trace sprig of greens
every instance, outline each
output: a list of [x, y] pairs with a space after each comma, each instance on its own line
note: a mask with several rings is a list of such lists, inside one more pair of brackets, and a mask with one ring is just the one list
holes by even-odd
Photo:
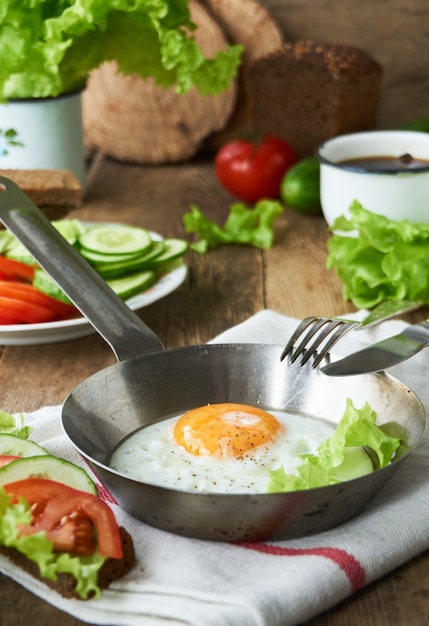
[[297, 469], [295, 474], [286, 474], [283, 467], [270, 471], [270, 478], [268, 486], [268, 492], [276, 492], [295, 491], [321, 487], [353, 479], [372, 472], [374, 467], [369, 456], [365, 451], [364, 447], [370, 448], [377, 457], [379, 468], [387, 466], [394, 458], [403, 455], [410, 448], [405, 440], [407, 435], [397, 424], [376, 425], [376, 414], [366, 402], [361, 409], [357, 409], [350, 398], [346, 402], [345, 411], [334, 433], [322, 443], [314, 454], [307, 454], [301, 455], [301, 462]]
[[241, 59], [242, 46], [230, 46], [218, 53], [214, 59], [206, 59], [191, 35], [197, 26], [191, 21], [188, 0], [59, 0], [2, 0], [0, 11], [0, 99], [34, 97], [53, 97], [83, 88], [91, 71], [106, 61], [115, 60], [123, 74], [137, 73], [144, 78], [153, 77], [158, 85], [166, 88], [175, 85], [178, 92], [183, 93], [195, 85], [202, 95], [219, 93], [227, 88], [235, 74]]
[[328, 242], [327, 269], [334, 268], [343, 284], [343, 296], [345, 300], [350, 300], [359, 308], [371, 308], [386, 300], [407, 300], [415, 302], [429, 303], [429, 224], [421, 223], [412, 223], [406, 220], [394, 221], [365, 209], [356, 200], [349, 209], [349, 217], [343, 216], [336, 219], [331, 228], [333, 235]]
[[270, 249], [274, 242], [274, 232], [273, 223], [276, 218], [283, 213], [284, 209], [280, 202], [272, 200], [260, 200], [252, 209], [241, 203], [232, 204], [229, 214], [223, 227], [218, 225], [206, 217], [198, 207], [192, 205], [189, 212], [184, 215], [183, 222], [187, 233], [195, 233], [200, 237], [199, 241], [191, 244], [190, 248], [199, 253], [204, 253], [225, 244], [245, 244], [264, 249]]
[[20, 414], [19, 419], [16, 418], [12, 415], [4, 411], [0, 411], [0, 434], [8, 434], [17, 436], [24, 439], [28, 438], [32, 431], [32, 428], [29, 426], [24, 424], [24, 417], [22, 413]]

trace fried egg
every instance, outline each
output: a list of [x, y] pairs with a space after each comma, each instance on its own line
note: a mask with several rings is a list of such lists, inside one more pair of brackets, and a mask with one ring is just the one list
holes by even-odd
[[287, 473], [292, 473], [300, 462], [299, 455], [315, 452], [320, 443], [334, 432], [334, 426], [311, 417], [287, 412], [275, 411], [269, 412], [257, 407], [239, 404], [211, 404], [193, 409], [186, 413], [150, 425], [138, 430], [122, 442], [113, 452], [110, 459], [110, 467], [132, 479], [155, 485], [189, 492], [210, 493], [265, 493], [270, 471], [283, 466]]

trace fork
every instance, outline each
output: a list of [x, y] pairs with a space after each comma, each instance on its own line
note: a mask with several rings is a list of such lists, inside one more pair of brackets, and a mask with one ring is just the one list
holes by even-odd
[[[360, 322], [337, 318], [308, 317], [304, 319], [298, 326], [286, 345], [281, 355], [281, 360], [284, 360], [286, 356], [290, 355], [290, 362], [293, 363], [302, 355], [300, 365], [305, 365], [314, 355], [314, 360], [312, 364], [312, 369], [316, 368], [329, 352], [330, 350], [346, 333], [360, 325]], [[320, 351], [317, 350], [321, 347]]]

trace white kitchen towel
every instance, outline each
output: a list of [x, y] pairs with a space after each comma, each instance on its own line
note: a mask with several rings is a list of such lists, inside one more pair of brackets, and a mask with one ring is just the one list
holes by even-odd
[[[337, 528], [305, 538], [284, 541], [238, 544], [209, 542], [181, 537], [144, 525], [112, 504], [117, 520], [133, 534], [137, 556], [137, 565], [126, 577], [115, 583], [98, 600], [82, 601], [64, 599], [13, 565], [4, 557], [0, 557], [0, 570], [60, 609], [90, 623], [120, 626], [167, 626], [188, 624], [194, 626], [287, 626], [300, 624], [322, 612], [429, 547], [429, 517], [426, 510], [429, 497], [429, 440], [426, 434], [422, 442], [370, 505], [358, 516]], [[299, 321], [266, 309], [216, 338], [215, 342], [285, 343]], [[63, 433], [60, 418], [61, 406], [46, 407], [25, 415], [25, 421], [33, 426], [32, 438], [53, 453], [79, 463], [83, 463]], [[389, 370], [416, 392], [425, 406], [429, 408], [429, 387], [426, 382], [429, 369], [429, 353], [423, 351], [407, 362]], [[371, 330], [352, 331], [342, 339], [334, 351], [341, 356], [369, 342], [395, 333], [404, 326], [404, 322], [388, 321]]]

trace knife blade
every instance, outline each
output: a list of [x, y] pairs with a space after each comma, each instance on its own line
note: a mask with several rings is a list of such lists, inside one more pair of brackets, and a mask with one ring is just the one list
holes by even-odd
[[408, 326], [401, 333], [376, 343], [321, 368], [322, 373], [331, 376], [344, 376], [362, 374], [386, 369], [406, 360], [414, 355], [424, 348], [429, 345], [429, 320]]
[[413, 311], [423, 306], [423, 302], [419, 302], [406, 300], [385, 300], [380, 303], [374, 308], [370, 312], [362, 321], [359, 328], [365, 329], [381, 322], [402, 314]]

